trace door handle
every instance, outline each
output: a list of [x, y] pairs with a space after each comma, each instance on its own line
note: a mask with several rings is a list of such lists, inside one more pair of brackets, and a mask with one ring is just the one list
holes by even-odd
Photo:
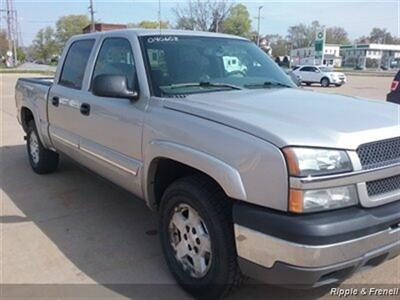
[[90, 105], [87, 103], [82, 103], [80, 107], [80, 111], [82, 115], [88, 116], [90, 113]]
[[55, 96], [53, 96], [51, 101], [54, 106], [58, 107], [59, 105], [59, 97]]

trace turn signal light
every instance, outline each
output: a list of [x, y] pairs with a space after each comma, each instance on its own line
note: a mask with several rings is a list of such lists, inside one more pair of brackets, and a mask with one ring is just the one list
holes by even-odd
[[299, 213], [303, 212], [303, 191], [294, 189], [290, 189], [289, 202], [289, 210], [290, 212]]

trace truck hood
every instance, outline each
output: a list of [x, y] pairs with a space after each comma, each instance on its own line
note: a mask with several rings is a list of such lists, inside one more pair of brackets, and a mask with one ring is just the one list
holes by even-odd
[[356, 150], [360, 144], [400, 136], [400, 105], [388, 103], [384, 101], [370, 100], [336, 94], [325, 94], [306, 90], [291, 88], [271, 88], [267, 89], [232, 91], [189, 95], [184, 98], [169, 98], [164, 101], [165, 108], [193, 115], [229, 126], [248, 133], [274, 144], [280, 148], [289, 145], [335, 148], [351, 150]]

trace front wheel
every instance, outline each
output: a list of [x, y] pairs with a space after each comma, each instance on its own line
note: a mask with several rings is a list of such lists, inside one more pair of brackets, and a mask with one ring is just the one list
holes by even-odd
[[329, 79], [325, 77], [326, 78], [322, 78], [321, 82], [321, 86], [324, 87], [329, 87], [330, 83]]
[[40, 174], [44, 174], [53, 172], [57, 169], [59, 161], [59, 156], [56, 152], [46, 149], [41, 142], [34, 122], [33, 120], [28, 124], [27, 137], [27, 149], [29, 161], [32, 168], [34, 172]]
[[162, 247], [168, 266], [177, 281], [184, 289], [197, 298], [214, 299], [227, 295], [240, 285], [241, 277], [237, 261], [231, 215], [231, 208], [230, 201], [216, 184], [204, 176], [190, 176], [176, 181], [168, 187], [162, 198], [160, 213], [159, 229]]
[[341, 87], [343, 85], [341, 84], [335, 84], [335, 87]]

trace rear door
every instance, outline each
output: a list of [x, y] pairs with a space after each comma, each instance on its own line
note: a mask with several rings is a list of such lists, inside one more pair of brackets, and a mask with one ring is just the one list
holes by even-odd
[[314, 81], [313, 76], [312, 67], [308, 66], [304, 66], [299, 69], [299, 72], [301, 76], [303, 81], [306, 82], [312, 82]]
[[77, 155], [77, 151], [79, 144], [79, 130], [80, 126], [79, 122], [80, 116], [81, 95], [85, 72], [89, 58], [93, 49], [95, 43], [95, 39], [83, 39], [72, 42], [66, 54], [61, 71], [49, 92], [48, 114], [49, 122], [49, 131], [50, 137], [55, 148], [64, 152], [75, 158]]

